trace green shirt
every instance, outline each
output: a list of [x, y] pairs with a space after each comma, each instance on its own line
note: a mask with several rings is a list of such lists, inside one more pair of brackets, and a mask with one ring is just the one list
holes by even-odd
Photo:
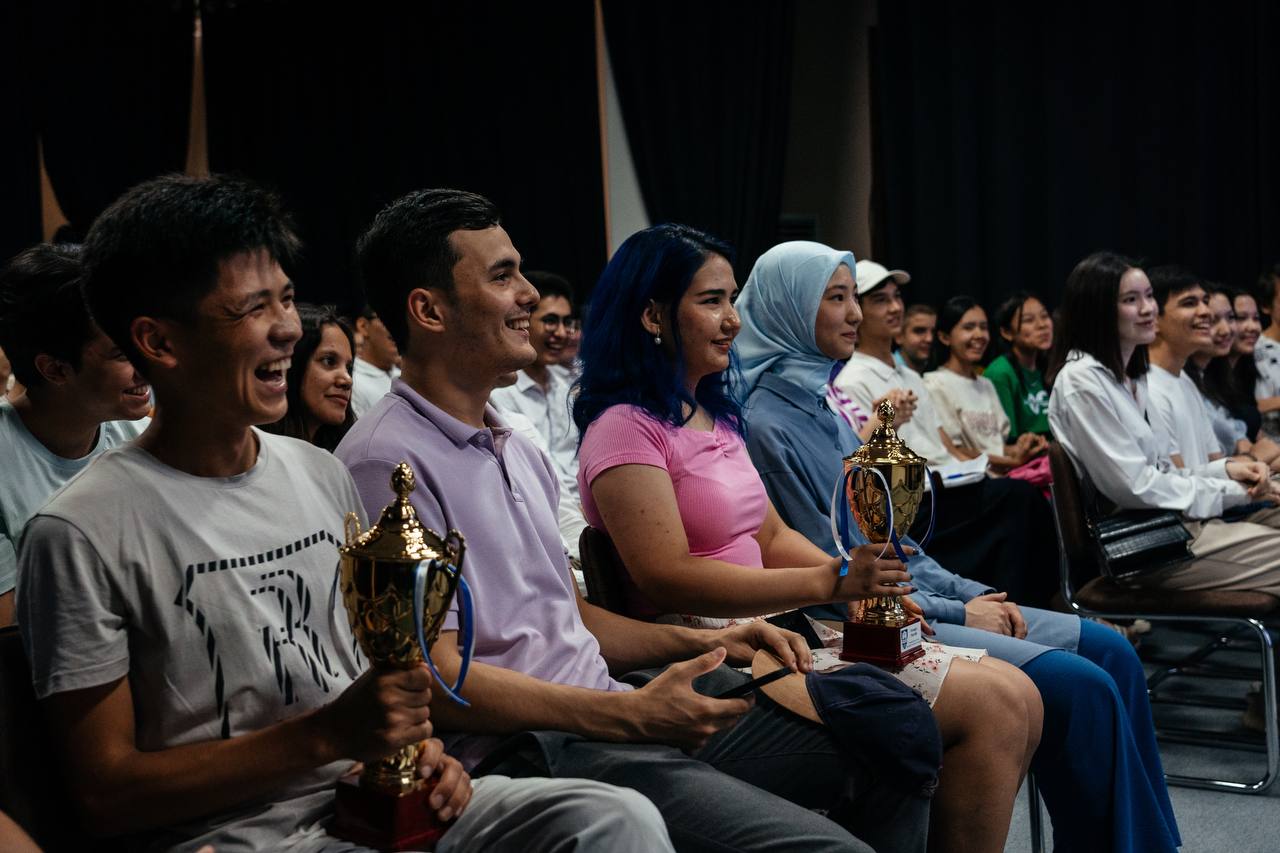
[[1011, 441], [1020, 435], [1029, 432], [1049, 436], [1050, 430], [1047, 414], [1050, 395], [1044, 386], [1042, 373], [1037, 369], [1027, 369], [1016, 366], [1007, 355], [1001, 355], [991, 362], [982, 375], [994, 384], [1002, 405], [1009, 419], [1011, 428]]

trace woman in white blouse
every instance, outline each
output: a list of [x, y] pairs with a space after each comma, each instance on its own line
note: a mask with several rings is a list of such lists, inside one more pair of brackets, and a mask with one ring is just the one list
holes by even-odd
[[[1075, 466], [1115, 508], [1174, 510], [1182, 513], [1192, 536], [1193, 562], [1144, 577], [1142, 582], [1177, 589], [1248, 589], [1280, 596], [1280, 516], [1266, 465], [1250, 459], [1220, 459], [1192, 470], [1176, 468], [1145, 418], [1147, 347], [1155, 338], [1157, 312], [1148, 277], [1133, 261], [1113, 253], [1099, 252], [1082, 260], [1069, 276], [1060, 309], [1057, 338], [1047, 374], [1052, 386], [1048, 415], [1054, 436], [1070, 454]], [[1247, 520], [1226, 524], [1220, 518], [1224, 509], [1262, 500], [1272, 505], [1248, 515]]]

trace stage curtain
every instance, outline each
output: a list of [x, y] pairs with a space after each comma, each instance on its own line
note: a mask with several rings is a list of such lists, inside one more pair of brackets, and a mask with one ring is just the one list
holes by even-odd
[[526, 268], [552, 269], [570, 278], [583, 293], [593, 284], [605, 260], [604, 210], [595, 60], [593, 5], [587, 0], [557, 3], [501, 2], [480, 4], [381, 2], [333, 5], [295, 2], [214, 5], [204, 16], [210, 168], [248, 175], [279, 190], [298, 220], [307, 251], [296, 277], [302, 299], [335, 303], [349, 312], [361, 304], [354, 276], [354, 241], [381, 207], [412, 189], [450, 186], [482, 193], [496, 202]]
[[38, 162], [34, 59], [30, 44], [33, 27], [33, 0], [14, 0], [0, 4], [0, 104], [4, 104], [5, 126], [0, 135], [0, 264], [22, 249], [38, 241], [41, 235], [40, 191]]
[[604, 0], [603, 11], [610, 59], [628, 140], [650, 222], [676, 221], [706, 229], [733, 243], [738, 253], [737, 272], [744, 278], [757, 256], [774, 244], [780, 214], [789, 114], [795, 8], [791, 2], [746, 2], [742, 0], [651, 0], [647, 2]]
[[81, 240], [95, 217], [126, 188], [158, 174], [184, 170], [190, 110], [194, 9], [188, 0], [132, 0], [126, 3], [93, 2], [89, 0], [41, 0], [35, 5], [40, 121], [45, 166], [60, 206], [69, 221], [68, 237]]
[[1145, 258], [1149, 263], [1181, 262], [1208, 278], [1249, 287], [1264, 264], [1280, 258], [1280, 196], [1275, 152], [1280, 141], [1280, 62], [1275, 61], [1280, 12], [1269, 2], [1206, 4], [1154, 2], [1022, 4], [980, 0], [976, 2], [880, 3], [876, 44], [878, 191], [885, 204], [880, 261], [912, 272], [907, 301], [939, 302], [956, 293], [970, 293], [991, 308], [1015, 288], [1038, 290], [1055, 302], [1074, 263], [1095, 249], [1112, 249]]

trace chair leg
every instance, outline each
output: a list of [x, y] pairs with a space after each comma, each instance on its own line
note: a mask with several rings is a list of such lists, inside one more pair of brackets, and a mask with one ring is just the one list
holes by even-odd
[[1280, 723], [1277, 719], [1277, 694], [1275, 664], [1275, 656], [1272, 639], [1265, 625], [1256, 619], [1249, 619], [1244, 621], [1257, 637], [1261, 659], [1267, 764], [1266, 772], [1261, 778], [1253, 782], [1239, 782], [1166, 774], [1166, 780], [1169, 784], [1195, 788], [1253, 794], [1262, 793], [1274, 782], [1280, 772]]
[[1028, 803], [1032, 853], [1043, 853], [1044, 848], [1043, 825], [1043, 815], [1040, 796], [1034, 773], [1028, 772], [1025, 782]]

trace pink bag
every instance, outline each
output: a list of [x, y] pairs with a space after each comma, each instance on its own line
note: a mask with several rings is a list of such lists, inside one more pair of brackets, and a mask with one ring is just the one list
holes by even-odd
[[1048, 453], [1009, 471], [1006, 476], [1026, 481], [1041, 488], [1042, 493], [1046, 499], [1050, 498], [1049, 486], [1052, 482], [1052, 476], [1049, 462]]

